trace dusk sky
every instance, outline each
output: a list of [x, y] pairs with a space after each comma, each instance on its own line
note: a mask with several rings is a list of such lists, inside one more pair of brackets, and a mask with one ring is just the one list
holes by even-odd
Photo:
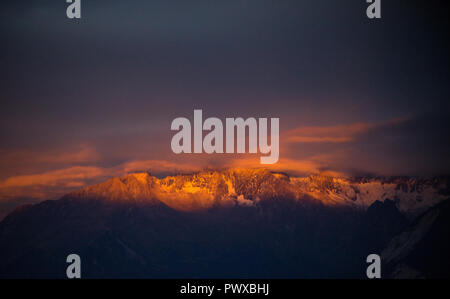
[[193, 109], [202, 109], [205, 117], [276, 117], [280, 118], [280, 160], [270, 168], [298, 175], [323, 172], [352, 176], [368, 174], [426, 176], [445, 175], [450, 173], [450, 113], [448, 11], [434, 1], [419, 5], [419, 1], [382, 1], [382, 19], [369, 21], [366, 14], [367, 1], [312, 1], [265, 0], [199, 1], [194, 0], [172, 1], [82, 1], [82, 19], [67, 19], [65, 0], [2, 1], [0, 20], [0, 202], [14, 198], [53, 198], [74, 189], [133, 171], [147, 170], [156, 175], [218, 167], [238, 166], [259, 167], [259, 155], [195, 154], [174, 155], [170, 147], [172, 120], [178, 117], [193, 118]]

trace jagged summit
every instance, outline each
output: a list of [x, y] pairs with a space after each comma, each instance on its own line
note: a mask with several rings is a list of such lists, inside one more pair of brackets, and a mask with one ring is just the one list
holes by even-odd
[[133, 200], [157, 203], [162, 203], [176, 210], [189, 211], [206, 209], [219, 205], [234, 206], [232, 205], [255, 206], [261, 200], [279, 199], [286, 198], [300, 201], [307, 198], [319, 201], [326, 205], [342, 205], [365, 209], [377, 200], [392, 199], [401, 212], [415, 215], [447, 198], [449, 189], [448, 180], [422, 180], [406, 178], [397, 178], [393, 179], [377, 178], [354, 179], [316, 175], [305, 177], [292, 177], [282, 173], [275, 173], [263, 168], [252, 169], [240, 168], [204, 171], [196, 173], [170, 176], [160, 179], [149, 174], [149, 172], [133, 173], [121, 178], [113, 178], [105, 182], [70, 193], [67, 197], [112, 200]]

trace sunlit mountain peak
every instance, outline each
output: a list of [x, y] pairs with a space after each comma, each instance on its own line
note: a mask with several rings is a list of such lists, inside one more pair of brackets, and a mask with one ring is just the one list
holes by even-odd
[[65, 197], [117, 201], [134, 201], [158, 204], [162, 204], [179, 211], [196, 211], [208, 209], [219, 206], [234, 206], [257, 207], [260, 201], [275, 200], [293, 200], [301, 203], [314, 201], [321, 204], [333, 206], [348, 206], [360, 209], [365, 209], [377, 200], [393, 199], [400, 211], [413, 214], [418, 214], [428, 207], [434, 205], [447, 197], [446, 192], [448, 185], [447, 181], [412, 180], [407, 178], [389, 180], [382, 178], [353, 179], [320, 175], [314, 175], [303, 177], [292, 177], [286, 174], [272, 172], [264, 168], [231, 168], [220, 170], [211, 170], [194, 173], [169, 176], [160, 179], [151, 175], [149, 172], [133, 173], [120, 178], [113, 178], [105, 182], [70, 193]]

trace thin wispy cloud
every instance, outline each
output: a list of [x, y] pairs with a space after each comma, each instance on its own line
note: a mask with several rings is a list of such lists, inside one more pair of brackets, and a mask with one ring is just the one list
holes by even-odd
[[396, 118], [385, 122], [373, 123], [361, 123], [363, 122], [342, 125], [340, 124], [332, 126], [301, 126], [286, 132], [284, 141], [287, 143], [342, 143], [354, 141], [361, 135], [371, 130], [388, 125], [399, 123], [406, 120], [408, 118]]

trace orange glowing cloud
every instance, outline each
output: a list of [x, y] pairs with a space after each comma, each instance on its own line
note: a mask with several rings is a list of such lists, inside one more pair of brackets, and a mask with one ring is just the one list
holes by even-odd
[[[274, 164], [270, 165], [264, 165], [263, 169], [264, 168], [277, 172], [284, 172], [292, 175], [303, 176], [313, 174], [324, 174], [341, 177], [346, 175], [345, 174], [337, 171], [327, 170], [327, 164], [322, 161], [321, 156], [315, 156], [308, 159], [300, 160], [286, 157], [280, 158], [278, 162]], [[250, 168], [262, 168], [258, 158], [250, 158], [236, 159], [226, 165], [227, 167]]]
[[144, 161], [134, 161], [128, 162], [112, 167], [78, 166], [32, 174], [12, 176], [0, 182], [0, 200], [4, 199], [17, 197], [38, 198], [55, 198], [63, 195], [68, 192], [84, 187], [88, 185], [98, 183], [112, 177], [119, 177], [132, 172], [146, 171], [179, 173], [180, 172], [191, 172], [201, 169], [189, 163], [177, 163], [161, 160], [146, 160]]
[[285, 142], [290, 143], [320, 143], [324, 142], [333, 143], [340, 143], [353, 141], [358, 134], [361, 134], [376, 126], [377, 125], [365, 123], [356, 123], [348, 125], [324, 126], [302, 126], [294, 129], [290, 131], [285, 134]]
[[344, 125], [324, 126], [300, 126], [285, 133], [283, 140], [287, 143], [342, 143], [354, 141], [358, 136], [367, 132], [373, 129], [396, 124], [403, 122], [409, 118], [395, 118], [385, 122], [375, 123], [362, 123], [362, 122]]

